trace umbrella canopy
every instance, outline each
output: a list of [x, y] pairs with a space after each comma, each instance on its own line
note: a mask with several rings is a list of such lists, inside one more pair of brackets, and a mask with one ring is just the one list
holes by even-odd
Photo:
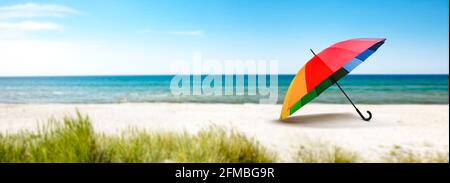
[[385, 39], [383, 38], [362, 38], [358, 39], [352, 39], [336, 43], [316, 55], [305, 64], [298, 72], [292, 81], [286, 93], [280, 116], [281, 121], [282, 120], [289, 116], [321, 94], [325, 90], [347, 74], [364, 61], [380, 47], [384, 43]]

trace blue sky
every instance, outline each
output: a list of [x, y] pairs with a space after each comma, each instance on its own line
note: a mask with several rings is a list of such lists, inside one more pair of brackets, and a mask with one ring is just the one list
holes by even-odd
[[221, 61], [233, 59], [279, 60], [279, 73], [295, 73], [312, 56], [308, 48], [319, 51], [336, 42], [352, 38], [365, 37], [387, 37], [386, 43], [362, 65], [355, 69], [353, 73], [387, 74], [443, 73], [448, 74], [449, 60], [449, 12], [447, 0], [345, 0], [341, 1], [327, 0], [256, 1], [210, 0], [177, 1], [173, 0], [131, 1], [90, 0], [76, 1], [20, 1], [2, 0], [0, 4], [0, 76], [21, 75], [88, 75], [121, 74], [162, 74], [170, 72], [170, 63], [179, 60], [192, 60], [193, 51], [201, 53], [204, 60], [212, 59]]

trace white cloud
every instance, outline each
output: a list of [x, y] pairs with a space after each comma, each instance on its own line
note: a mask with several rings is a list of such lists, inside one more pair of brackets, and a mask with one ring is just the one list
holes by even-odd
[[204, 32], [200, 30], [196, 30], [194, 31], [177, 31], [169, 32], [170, 34], [184, 36], [201, 36], [205, 33]]
[[25, 31], [48, 30], [58, 30], [62, 28], [59, 24], [51, 22], [34, 21], [33, 18], [56, 17], [63, 17], [70, 14], [81, 14], [81, 12], [79, 11], [65, 6], [52, 4], [43, 4], [27, 3], [20, 4], [5, 6], [0, 6], [0, 30], [19, 31]]
[[61, 26], [57, 24], [50, 22], [41, 22], [27, 21], [24, 21], [20, 22], [0, 22], [0, 30], [3, 29], [23, 30], [56, 30], [61, 29]]
[[45, 17], [64, 17], [65, 15], [72, 14], [79, 14], [81, 13], [77, 10], [67, 7], [60, 5], [46, 4], [42, 4], [26, 3], [24, 4], [20, 4], [8, 6], [0, 6], [0, 19], [22, 18]]

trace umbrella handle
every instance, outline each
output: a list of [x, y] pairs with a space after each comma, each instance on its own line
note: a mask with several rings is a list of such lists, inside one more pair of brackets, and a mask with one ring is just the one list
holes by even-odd
[[357, 112], [364, 121], [370, 121], [370, 120], [372, 117], [372, 113], [369, 111], [366, 112], [370, 115], [367, 117], [365, 117], [355, 105], [353, 102], [344, 91], [338, 83], [337, 81], [334, 81], [335, 83], [345, 96], [350, 102], [353, 106]]
[[367, 117], [363, 116], [363, 115], [359, 110], [359, 109], [355, 107], [356, 110], [360, 116], [364, 121], [370, 121], [372, 117], [372, 113], [369, 111], [367, 111], [367, 112], [369, 116]]

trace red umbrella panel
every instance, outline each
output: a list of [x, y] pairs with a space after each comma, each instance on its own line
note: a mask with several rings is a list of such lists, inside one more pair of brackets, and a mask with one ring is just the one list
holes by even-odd
[[281, 120], [289, 116], [321, 94], [325, 90], [350, 72], [371, 55], [384, 43], [385, 39], [383, 38], [360, 38], [358, 39], [352, 39], [336, 43], [316, 55], [305, 64], [296, 75], [291, 82], [289, 87], [286, 93], [280, 117]]

